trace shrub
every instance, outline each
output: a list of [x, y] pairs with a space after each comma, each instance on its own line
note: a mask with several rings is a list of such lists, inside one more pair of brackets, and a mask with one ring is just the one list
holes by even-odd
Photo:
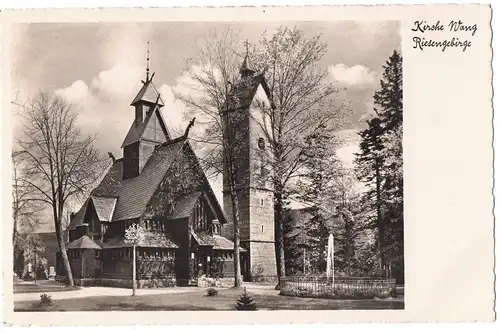
[[43, 307], [51, 306], [53, 303], [51, 296], [45, 293], [40, 295], [40, 306]]
[[248, 294], [245, 287], [243, 293], [237, 301], [236, 310], [240, 311], [244, 311], [249, 310], [253, 311], [257, 310], [257, 308], [252, 296]]
[[211, 297], [213, 296], [217, 296], [218, 292], [215, 288], [210, 288], [206, 290], [207, 296]]

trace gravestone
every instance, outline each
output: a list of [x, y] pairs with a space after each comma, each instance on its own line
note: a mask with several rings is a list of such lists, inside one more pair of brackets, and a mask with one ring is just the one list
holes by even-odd
[[50, 266], [49, 271], [49, 278], [55, 277], [56, 275], [54, 266]]

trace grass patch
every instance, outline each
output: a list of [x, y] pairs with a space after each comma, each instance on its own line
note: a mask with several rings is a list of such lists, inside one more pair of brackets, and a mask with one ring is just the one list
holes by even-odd
[[[53, 300], [53, 305], [43, 310], [33, 310], [33, 302], [20, 301], [15, 303], [15, 311], [19, 312], [42, 311], [181, 311], [194, 310], [198, 311], [209, 310], [230, 310], [235, 311], [235, 303], [244, 290], [240, 288], [221, 289], [216, 296], [208, 297], [204, 291], [193, 291], [183, 293], [130, 296], [102, 296], [68, 299]], [[352, 309], [364, 310], [377, 309], [404, 309], [404, 302], [400, 300], [337, 300], [280, 296], [276, 290], [266, 291], [250, 290], [258, 309], [263, 310], [329, 310]]]
[[66, 291], [72, 291], [82, 289], [78, 286], [73, 286], [71, 287], [61, 283], [50, 282], [46, 282], [40, 281], [36, 285], [32, 282], [21, 284], [14, 284], [13, 290], [14, 294], [27, 293], [42, 293]]

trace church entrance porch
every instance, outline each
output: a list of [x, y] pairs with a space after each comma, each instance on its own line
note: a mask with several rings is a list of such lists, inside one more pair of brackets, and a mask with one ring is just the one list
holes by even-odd
[[196, 279], [204, 275], [206, 276], [210, 276], [210, 263], [213, 258], [213, 251], [212, 247], [203, 246], [199, 246], [194, 249], [192, 254], [191, 252], [192, 264], [192, 279]]

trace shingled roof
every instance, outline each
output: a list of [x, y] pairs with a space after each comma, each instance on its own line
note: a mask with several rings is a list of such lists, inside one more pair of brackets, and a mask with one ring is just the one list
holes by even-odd
[[78, 239], [71, 242], [66, 245], [67, 250], [68, 249], [101, 249], [101, 247], [88, 236], [84, 235]]
[[97, 214], [100, 221], [108, 222], [112, 220], [114, 210], [116, 205], [117, 199], [116, 197], [102, 197], [92, 196], [91, 199]]
[[200, 231], [201, 232], [196, 232], [192, 231], [191, 234], [196, 243], [201, 246], [212, 246], [216, 245], [214, 237], [210, 234], [209, 233]]
[[68, 227], [68, 230], [73, 229], [77, 227], [85, 225], [84, 224], [84, 220], [88, 204], [90, 200], [90, 198], [88, 198], [83, 204], [73, 217]]
[[147, 162], [142, 171], [137, 177], [124, 180], [122, 176], [123, 163], [122, 159], [116, 161], [110, 169], [98, 187], [92, 191], [92, 196], [105, 197], [118, 197], [112, 220], [113, 221], [136, 218], [140, 217], [144, 212], [149, 201], [173, 162], [182, 152], [182, 148], [186, 141], [182, 139], [176, 140], [157, 146], [155, 150]]
[[186, 196], [180, 201], [174, 205], [174, 209], [173, 210], [169, 216], [168, 219], [176, 219], [185, 218], [189, 217], [198, 199], [201, 195], [201, 192], [195, 192], [191, 194]]
[[271, 93], [268, 86], [263, 73], [260, 74], [246, 77], [241, 79], [241, 80], [234, 84], [229, 94], [228, 106], [231, 111], [238, 108], [245, 108], [249, 107], [253, 100], [257, 92], [259, 85], [263, 85], [262, 86], [269, 100], [272, 103]]
[[[140, 90], [134, 99], [131, 104], [133, 106], [138, 103], [141, 102], [146, 102], [150, 103], [155, 104], [159, 94], [156, 88], [152, 82], [151, 77], [151, 79], [144, 83], [143, 87]], [[165, 105], [163, 101], [160, 96], [158, 103], [159, 106], [163, 106]]]
[[[155, 108], [153, 112], [147, 112], [145, 119], [141, 124], [132, 123], [126, 136], [123, 142], [121, 147], [123, 147], [139, 141], [143, 138], [151, 141], [155, 141], [159, 143], [171, 139], [170, 134], [165, 124], [165, 122], [159, 109]], [[144, 138], [145, 134], [146, 135], [145, 131], [153, 115], [157, 118], [163, 133], [161, 140], [158, 140], [158, 138], [151, 138], [147, 136]]]
[[[233, 250], [234, 248], [234, 243], [231, 241], [219, 235], [213, 235], [213, 238], [215, 242], [213, 249], [226, 250]], [[240, 246], [240, 252], [246, 252], [246, 249], [245, 249]]]
[[[138, 247], [143, 247], [166, 248], [179, 248], [177, 244], [173, 240], [170, 235], [164, 232], [150, 231], [146, 231], [143, 241], [139, 243]], [[104, 242], [102, 248], [106, 249], [119, 248], [125, 248], [133, 246], [127, 242], [124, 235], [119, 235], [110, 239], [109, 239]]]

